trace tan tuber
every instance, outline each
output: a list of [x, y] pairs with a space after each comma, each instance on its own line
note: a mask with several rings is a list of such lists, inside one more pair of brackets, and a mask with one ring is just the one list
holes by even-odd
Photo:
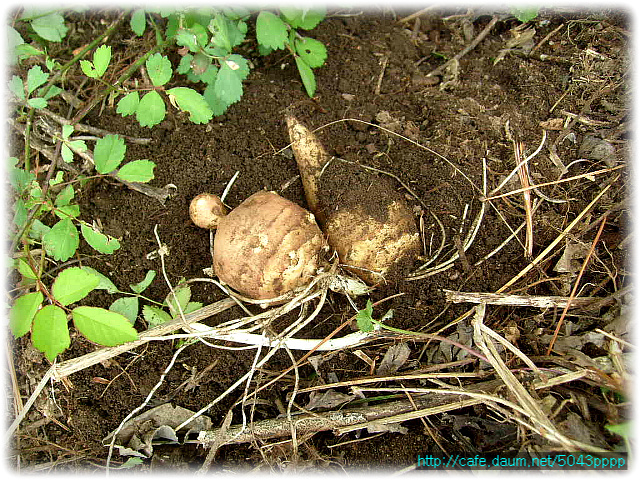
[[317, 271], [325, 241], [312, 213], [273, 192], [261, 191], [252, 195], [226, 215], [219, 217], [216, 223], [217, 229], [214, 240], [213, 269], [219, 279], [241, 294], [256, 300], [262, 300], [277, 297], [309, 283]]
[[[330, 244], [337, 252], [341, 262], [368, 284], [379, 284], [398, 264], [406, 260], [411, 261], [420, 251], [421, 246], [416, 224], [411, 210], [402, 196], [392, 188], [386, 180], [361, 169], [336, 161], [331, 167], [339, 169], [334, 176], [328, 167], [331, 159], [315, 135], [295, 118], [289, 114], [286, 119], [293, 150], [301, 176], [306, 198], [311, 210], [316, 216]], [[333, 180], [339, 175], [339, 180]]]
[[207, 229], [213, 229], [217, 228], [219, 221], [227, 214], [227, 210], [218, 196], [208, 193], [203, 193], [198, 195], [191, 201], [189, 211], [192, 222], [199, 227]]

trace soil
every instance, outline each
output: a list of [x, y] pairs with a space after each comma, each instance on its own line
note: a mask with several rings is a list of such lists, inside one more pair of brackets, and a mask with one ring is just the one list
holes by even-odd
[[[176, 185], [175, 193], [164, 204], [107, 178], [91, 180], [77, 195], [84, 221], [100, 221], [104, 232], [120, 239], [122, 247], [112, 255], [99, 255], [84, 244], [76, 261], [104, 273], [122, 290], [143, 279], [148, 270], [161, 271], [154, 228], [170, 252], [164, 265], [169, 282], [202, 277], [211, 263], [209, 233], [192, 225], [187, 214], [190, 200], [202, 191], [221, 194], [234, 174], [240, 172], [225, 201], [233, 208], [255, 192], [266, 188], [306, 207], [303, 189], [289, 143], [284, 117], [288, 110], [314, 130], [331, 155], [395, 175], [388, 181], [424, 222], [425, 257], [437, 249], [441, 236], [434, 214], [443, 224], [448, 239], [441, 260], [456, 253], [456, 236], [464, 240], [482, 206], [483, 167], [486, 163], [488, 190], [495, 188], [516, 165], [512, 138], [521, 141], [526, 155], [532, 155], [542, 140], [541, 122], [560, 118], [560, 128], [547, 130], [546, 146], [528, 163], [534, 183], [556, 181], [561, 174], [548, 149], [551, 145], [568, 170], [564, 177], [618, 165], [627, 159], [627, 101], [629, 18], [623, 11], [542, 11], [534, 23], [533, 45], [541, 46], [528, 56], [514, 39], [525, 32], [513, 17], [500, 19], [477, 46], [460, 58], [458, 68], [430, 78], [427, 74], [463, 50], [488, 25], [492, 15], [467, 16], [464, 11], [427, 13], [402, 25], [396, 21], [411, 12], [385, 12], [358, 14], [333, 13], [311, 33], [328, 47], [327, 64], [315, 71], [318, 88], [314, 99], [307, 98], [291, 56], [278, 52], [259, 58], [254, 41], [244, 43], [240, 52], [254, 62], [240, 101], [205, 125], [195, 125], [171, 106], [165, 122], [150, 130], [118, 115], [109, 103], [94, 108], [82, 122], [118, 134], [153, 139], [148, 145], [127, 144], [127, 159], [149, 159], [156, 163], [154, 186]], [[176, 350], [173, 341], [157, 341], [79, 372], [47, 389], [24, 421], [15, 443], [21, 469], [98, 469], [105, 465], [107, 451], [101, 442], [151, 391]], [[444, 291], [495, 292], [530, 264], [524, 249], [524, 231], [488, 259], [480, 260], [497, 248], [525, 218], [520, 194], [492, 201], [473, 244], [451, 268], [431, 277], [409, 281], [397, 274], [369, 295], [374, 302], [401, 292], [374, 311], [374, 318], [393, 308], [389, 324], [396, 328], [448, 335], [456, 332], [456, 326], [445, 328], [470, 306], [446, 302]], [[297, 467], [350, 468], [407, 467], [426, 454], [442, 453], [424, 424], [417, 420], [402, 423], [407, 432], [335, 436], [331, 431], [314, 435], [298, 451]], [[214, 349], [197, 343], [184, 350], [153, 398], [196, 411], [209, 403], [251, 368], [255, 351]], [[617, 172], [547, 187], [542, 193], [561, 202], [543, 201], [534, 217], [533, 258], [546, 248], [607, 184], [613, 185], [605, 200], [595, 205], [578, 230], [588, 245], [594, 238], [603, 214], [625, 199], [626, 173]], [[498, 452], [519, 447], [516, 426], [490, 424], [491, 411], [483, 406], [453, 412], [478, 427], [461, 431], [448, 415], [430, 417], [431, 430], [448, 450], [466, 453]], [[606, 266], [589, 270], [581, 281], [602, 297], [624, 285], [626, 250], [615, 248], [626, 236], [626, 207], [609, 212], [602, 236], [605, 245], [598, 249]], [[518, 347], [531, 356], [545, 353], [539, 333], [552, 334], [558, 317], [535, 308], [491, 307], [484, 322], [499, 333], [516, 325], [521, 337]], [[293, 453], [284, 446], [271, 449], [267, 460], [255, 444], [222, 446], [212, 465], [213, 470], [243, 470], [267, 463], [280, 470], [292, 461]], [[325, 359], [318, 377], [309, 363], [299, 369], [301, 388], [318, 382], [343, 381], [370, 375], [369, 366], [349, 350]], [[553, 269], [562, 248], [513, 285], [510, 291], [533, 295], [568, 295], [566, 283]], [[28, 337], [15, 340], [14, 359], [19, 386], [26, 399], [50, 364], [30, 346]], [[93, 11], [68, 17], [74, 26], [59, 55], [66, 60], [116, 17], [114, 12]], [[153, 34], [135, 37], [126, 23], [109, 39], [117, 72], [154, 44]], [[145, 468], [201, 466], [207, 451], [191, 445], [157, 447]], [[344, 295], [331, 293], [317, 323], [301, 334], [320, 339], [354, 313]], [[261, 392], [255, 419], [276, 417], [294, 386], [288, 377]], [[359, 191], [362, 201], [377, 194], [348, 174], [358, 167], [334, 168], [331, 181]], [[606, 140], [616, 151], [605, 163], [580, 149], [588, 135]], [[207, 305], [226, 297], [216, 286], [205, 282], [192, 284], [193, 299]], [[242, 395], [241, 388], [206, 412], [219, 427], [229, 409]], [[73, 359], [98, 348], [79, 334], [59, 360]], [[275, 355], [257, 380], [263, 382], [292, 364], [284, 352]], [[424, 356], [423, 343], [409, 342], [411, 367], [417, 370], [440, 359]], [[144, 295], [162, 301], [170, 291], [160, 273]], [[115, 296], [96, 290], [83, 303], [108, 308]], [[360, 347], [361, 352], [380, 362], [391, 342]], [[240, 308], [230, 309], [207, 321], [214, 325], [243, 315]], [[88, 81], [77, 96], [87, 102], [101, 87]], [[180, 387], [185, 380], [209, 367], [208, 373], [191, 389]], [[68, 87], [77, 87], [84, 78], [78, 68], [68, 75]], [[271, 326], [278, 332], [297, 317], [295, 312]], [[68, 105], [61, 101], [49, 104], [50, 109], [67, 116]], [[20, 155], [23, 140], [16, 136], [11, 147]], [[522, 187], [517, 176], [501, 192]], [[597, 313], [586, 328], [604, 326]], [[416, 258], [404, 271], [413, 271], [425, 261]], [[575, 114], [592, 120], [561, 123]], [[179, 75], [166, 87], [187, 84]], [[112, 465], [126, 461], [115, 452]], [[236, 407], [232, 423], [243, 421]], [[607, 270], [620, 272], [608, 283]], [[604, 438], [604, 419], [597, 427]], [[175, 66], [178, 57], [174, 50], [170, 57]], [[336, 448], [333, 444], [360, 439]], [[139, 318], [136, 329], [147, 328]], [[362, 309], [366, 299], [355, 300]]]

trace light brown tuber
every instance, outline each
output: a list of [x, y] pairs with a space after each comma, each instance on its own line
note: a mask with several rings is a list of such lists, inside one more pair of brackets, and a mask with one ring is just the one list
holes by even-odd
[[227, 209], [223, 204], [219, 197], [213, 194], [207, 193], [203, 193], [198, 195], [191, 201], [189, 211], [190, 217], [193, 223], [199, 227], [207, 229], [216, 229], [220, 221], [227, 213]]
[[404, 261], [411, 261], [420, 251], [421, 246], [416, 224], [411, 210], [402, 195], [395, 191], [387, 180], [360, 168], [332, 159], [314, 134], [294, 117], [289, 114], [286, 119], [293, 150], [301, 176], [306, 198], [310, 209], [316, 216], [331, 246], [338, 253], [341, 263], [369, 284], [377, 284], [384, 280], [394, 268]]
[[310, 212], [273, 192], [261, 191], [252, 195], [217, 222], [217, 229], [214, 240], [213, 269], [220, 280], [243, 295], [256, 300], [262, 300], [277, 297], [310, 282], [319, 267], [320, 255], [326, 244], [322, 233]]

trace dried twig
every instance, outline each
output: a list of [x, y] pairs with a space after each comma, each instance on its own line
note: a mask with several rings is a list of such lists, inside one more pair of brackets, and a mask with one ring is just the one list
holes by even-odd
[[559, 296], [512, 295], [496, 293], [474, 292], [462, 292], [443, 289], [446, 301], [457, 303], [484, 303], [494, 305], [524, 306], [542, 308], [564, 308], [569, 304], [574, 308], [587, 306], [599, 299], [594, 297], [582, 297], [571, 299], [571, 297]]

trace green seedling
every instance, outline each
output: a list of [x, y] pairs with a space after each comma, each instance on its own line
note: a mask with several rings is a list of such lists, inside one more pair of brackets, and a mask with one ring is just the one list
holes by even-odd
[[26, 102], [27, 106], [36, 109], [41, 109], [46, 107], [50, 99], [62, 91], [59, 87], [51, 88], [46, 92], [38, 88], [46, 83], [49, 78], [49, 73], [43, 71], [39, 65], [30, 68], [27, 74], [26, 82], [17, 75], [13, 75], [9, 82], [9, 89], [17, 99], [21, 100]]
[[362, 332], [372, 332], [377, 324], [380, 327], [395, 331], [398, 330], [383, 324], [383, 322], [393, 317], [393, 310], [391, 309], [378, 321], [373, 318], [373, 305], [370, 299], [367, 302], [366, 307], [358, 312], [356, 316], [356, 319], [358, 327]]
[[530, 21], [535, 19], [538, 15], [539, 11], [539, 7], [526, 7], [514, 7], [510, 9], [510, 13], [517, 19], [522, 23], [526, 23]]
[[92, 273], [78, 267], [71, 267], [60, 272], [54, 281], [48, 294], [49, 300], [44, 306], [44, 294], [40, 291], [25, 294], [16, 299], [10, 311], [10, 329], [16, 338], [22, 337], [30, 331], [33, 346], [43, 352], [48, 360], [53, 362], [57, 356], [70, 346], [70, 337], [68, 325], [69, 316], [73, 321], [76, 329], [89, 340], [100, 345], [113, 346], [138, 339], [138, 334], [129, 321], [119, 313], [92, 306], [78, 306], [73, 308], [69, 306], [83, 299], [100, 284], [100, 278]]

